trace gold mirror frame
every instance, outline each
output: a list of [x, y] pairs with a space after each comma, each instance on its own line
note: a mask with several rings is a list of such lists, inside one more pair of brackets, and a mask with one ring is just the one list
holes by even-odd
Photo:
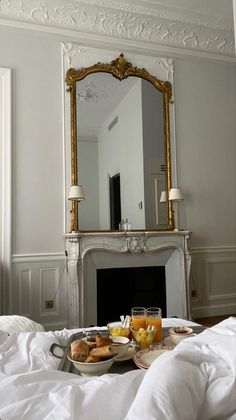
[[[173, 210], [171, 201], [168, 200], [168, 194], [171, 188], [171, 173], [170, 138], [170, 119], [169, 106], [172, 96], [172, 84], [168, 81], [162, 81], [158, 79], [143, 68], [133, 67], [133, 65], [125, 59], [122, 52], [119, 57], [107, 64], [99, 62], [89, 67], [77, 69], [72, 68], [68, 69], [65, 80], [68, 87], [67, 91], [70, 92], [70, 112], [71, 142], [71, 185], [78, 185], [78, 167], [77, 144], [77, 114], [76, 91], [76, 82], [83, 80], [87, 76], [93, 73], [103, 72], [112, 74], [117, 79], [122, 80], [130, 76], [133, 76], [141, 78], [151, 82], [156, 89], [163, 93], [164, 123], [166, 158], [166, 179], [167, 201], [167, 225], [166, 229], [152, 229], [156, 231], [161, 230], [173, 230], [175, 226]], [[78, 201], [72, 201], [71, 218], [71, 232], [79, 232]]]

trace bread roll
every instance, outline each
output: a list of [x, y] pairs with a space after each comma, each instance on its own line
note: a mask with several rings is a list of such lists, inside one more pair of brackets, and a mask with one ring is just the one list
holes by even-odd
[[80, 362], [84, 362], [87, 357], [89, 354], [89, 349], [90, 351], [88, 344], [83, 340], [78, 340], [71, 343], [71, 356], [73, 360]]

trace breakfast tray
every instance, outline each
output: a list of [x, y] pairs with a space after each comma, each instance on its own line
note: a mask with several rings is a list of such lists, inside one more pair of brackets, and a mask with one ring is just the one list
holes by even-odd
[[[84, 331], [78, 332], [72, 335], [71, 336], [66, 346], [62, 346], [58, 344], [53, 343], [50, 348], [50, 354], [55, 357], [61, 360], [59, 365], [58, 370], [79, 375], [79, 371], [75, 369], [72, 362], [67, 358], [67, 354], [70, 348], [71, 342], [84, 338], [89, 335], [101, 334], [104, 336], [108, 336], [108, 330], [94, 329], [90, 329], [89, 332]], [[120, 362], [114, 362], [110, 369], [108, 373], [116, 373], [120, 374], [125, 373], [131, 370], [138, 369], [133, 360], [133, 359]], [[191, 326], [194, 334], [198, 334], [206, 329], [204, 326], [199, 325], [195, 326]], [[168, 332], [170, 327], [163, 327], [163, 339], [168, 336]], [[62, 357], [55, 353], [56, 348], [59, 348], [63, 354]]]
[[[62, 346], [55, 343], [52, 344], [50, 348], [50, 354], [55, 357], [62, 360], [59, 365], [58, 370], [79, 375], [79, 371], [74, 368], [73, 364], [67, 357], [68, 352], [70, 348], [71, 343], [74, 341], [79, 340], [87, 336], [86, 330], [82, 332], [78, 332], [74, 334], [70, 337], [68, 342], [66, 346]], [[137, 369], [137, 367], [131, 358], [131, 360], [120, 362], [114, 362], [110, 369], [109, 368], [109, 373], [123, 373], [127, 372], [131, 370]], [[108, 330], [95, 329], [91, 330], [90, 328], [89, 332], [89, 336], [90, 335], [102, 334], [104, 336], [108, 336]], [[56, 348], [59, 348], [63, 352], [63, 356], [58, 356], [55, 352]]]

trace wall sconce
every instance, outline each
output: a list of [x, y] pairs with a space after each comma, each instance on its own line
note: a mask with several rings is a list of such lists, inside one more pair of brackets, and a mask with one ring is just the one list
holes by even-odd
[[71, 218], [71, 232], [74, 233], [78, 232], [78, 202], [83, 201], [85, 198], [83, 187], [82, 185], [72, 185], [70, 188], [68, 198], [68, 200], [72, 201]]
[[161, 193], [160, 200], [161, 203], [165, 203], [167, 201], [166, 198], [166, 191], [162, 191]]
[[83, 201], [85, 198], [83, 187], [82, 185], [74, 185], [72, 186], [71, 186], [69, 191], [68, 200], [75, 201]]
[[[169, 192], [169, 200], [173, 202], [173, 203], [176, 207], [176, 211], [177, 209], [177, 203], [182, 201], [184, 200], [184, 196], [182, 190], [179, 188], [171, 188]], [[177, 217], [175, 223], [175, 230], [177, 231], [179, 230], [178, 215], [177, 213]], [[173, 212], [174, 214], [174, 211]]]

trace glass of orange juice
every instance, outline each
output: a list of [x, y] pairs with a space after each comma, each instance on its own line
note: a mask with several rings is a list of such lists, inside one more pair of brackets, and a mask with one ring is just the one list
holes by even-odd
[[161, 308], [155, 307], [150, 307], [146, 309], [146, 327], [152, 327], [152, 326], [156, 329], [156, 333], [154, 338], [153, 340], [153, 344], [156, 343], [160, 343], [162, 340], [162, 313]]
[[146, 308], [144, 307], [134, 307], [132, 308], [131, 309], [131, 317], [132, 327], [133, 329], [138, 331], [141, 327], [142, 328], [146, 329]]

